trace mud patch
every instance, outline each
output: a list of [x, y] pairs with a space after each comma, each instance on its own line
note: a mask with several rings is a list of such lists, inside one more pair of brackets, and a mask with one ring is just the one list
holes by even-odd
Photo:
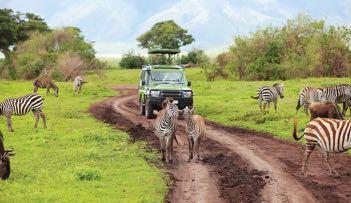
[[262, 202], [260, 191], [264, 188], [269, 177], [264, 178], [266, 172], [255, 170], [256, 169], [250, 170], [246, 163], [237, 155], [233, 153], [228, 149], [212, 139], [204, 138], [203, 145], [202, 147], [212, 153], [206, 154], [203, 160], [204, 163], [211, 165], [213, 169], [212, 173], [213, 173], [220, 177], [219, 183], [220, 191], [220, 195], [231, 202], [236, 202], [240, 199], [240, 202]]

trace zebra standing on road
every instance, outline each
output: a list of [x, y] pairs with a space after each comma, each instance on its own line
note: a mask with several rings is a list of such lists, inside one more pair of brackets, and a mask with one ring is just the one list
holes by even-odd
[[329, 169], [332, 174], [338, 175], [337, 171], [333, 169], [329, 161], [330, 153], [339, 153], [344, 152], [351, 148], [351, 138], [350, 134], [351, 130], [351, 120], [344, 120], [325, 118], [317, 118], [311, 121], [307, 126], [303, 133], [299, 138], [297, 135], [297, 120], [295, 117], [293, 136], [296, 141], [300, 140], [304, 135], [306, 142], [306, 147], [302, 164], [302, 171], [306, 176], [307, 166], [307, 162], [310, 155], [316, 146], [319, 146], [324, 157], [326, 163]]
[[186, 106], [187, 107], [180, 111], [181, 115], [185, 119], [186, 123], [186, 131], [189, 148], [189, 154], [188, 161], [189, 161], [194, 158], [193, 157], [195, 151], [197, 154], [197, 160], [200, 160], [200, 156], [199, 149], [201, 140], [205, 133], [205, 122], [202, 116], [198, 115], [193, 115], [195, 109], [194, 107], [191, 109]]
[[306, 87], [302, 89], [301, 90], [299, 94], [296, 110], [296, 114], [303, 105], [304, 107], [304, 111], [308, 116], [308, 109], [309, 105], [315, 102], [322, 102], [323, 98], [323, 92], [321, 89], [310, 87]]
[[11, 117], [13, 115], [25, 115], [31, 110], [33, 111], [35, 119], [35, 123], [34, 128], [37, 128], [38, 122], [40, 116], [43, 120], [43, 124], [45, 129], [46, 127], [46, 119], [45, 115], [42, 111], [43, 107], [43, 100], [44, 100], [40, 95], [36, 94], [30, 94], [17, 98], [10, 98], [3, 100], [5, 101], [0, 102], [0, 115], [5, 115], [7, 118], [7, 122], [8, 130], [12, 132], [13, 130], [12, 126]]
[[178, 116], [178, 106], [173, 103], [173, 99], [169, 98], [166, 98], [162, 105], [164, 109], [159, 112], [158, 111], [157, 117], [154, 124], [154, 127], [156, 131], [156, 134], [159, 138], [160, 142], [160, 146], [162, 153], [162, 160], [165, 160], [166, 164], [172, 161], [173, 146], [173, 138], [175, 137], [175, 133], [177, 128]]
[[79, 76], [77, 76], [74, 80], [74, 92], [79, 94], [81, 90], [84, 83], [88, 83], [84, 81], [83, 77]]
[[37, 93], [39, 87], [40, 88], [46, 88], [47, 90], [46, 94], [47, 96], [50, 90], [50, 88], [54, 89], [54, 93], [57, 98], [59, 89], [57, 85], [52, 82], [53, 81], [48, 78], [38, 78], [33, 81], [34, 89], [34, 93]]
[[[284, 93], [283, 84], [281, 84], [277, 83], [272, 86], [263, 86], [259, 88], [258, 87], [257, 97], [251, 96], [251, 98], [258, 99], [259, 101], [259, 105], [261, 112], [264, 111], [265, 111], [267, 104], [268, 106], [268, 110], [270, 106], [270, 102], [273, 102], [275, 111], [277, 110], [277, 103], [278, 95], [282, 100], [284, 97]], [[262, 109], [262, 104], [264, 101], [263, 107]]]

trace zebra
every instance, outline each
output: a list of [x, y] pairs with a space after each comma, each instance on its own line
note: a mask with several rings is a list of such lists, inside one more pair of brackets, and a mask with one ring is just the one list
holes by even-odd
[[342, 114], [345, 115], [347, 108], [348, 102], [351, 98], [351, 86], [347, 84], [341, 84], [336, 86], [320, 88], [322, 90], [323, 94], [323, 102], [331, 102], [336, 104], [338, 103], [342, 103], [343, 105], [343, 107]]
[[205, 123], [203, 117], [199, 115], [193, 115], [193, 113], [195, 109], [195, 107], [194, 106], [191, 110], [187, 105], [183, 110], [180, 111], [180, 113], [185, 120], [186, 122], [186, 132], [189, 146], [189, 154], [188, 161], [189, 161], [194, 158], [193, 157], [194, 151], [195, 150], [197, 154], [197, 160], [200, 160], [200, 156], [199, 149], [201, 140], [205, 133]]
[[338, 175], [337, 171], [333, 169], [329, 161], [330, 153], [339, 153], [344, 152], [351, 148], [351, 120], [343, 120], [327, 118], [317, 118], [311, 121], [307, 126], [303, 133], [299, 138], [297, 135], [297, 119], [295, 116], [294, 123], [293, 138], [297, 141], [301, 139], [304, 135], [306, 142], [306, 147], [302, 164], [302, 171], [306, 177], [307, 166], [307, 162], [310, 155], [314, 149], [317, 145], [320, 147], [322, 155], [323, 155], [328, 168], [332, 174]]
[[308, 116], [308, 108], [311, 103], [317, 102], [321, 102], [323, 99], [323, 92], [321, 89], [310, 87], [306, 87], [302, 89], [301, 88], [299, 95], [296, 108], [296, 113], [298, 112], [302, 105], [303, 107], [304, 105], [304, 111]]
[[163, 109], [159, 112], [158, 111], [157, 117], [155, 121], [154, 126], [156, 133], [156, 134], [159, 138], [160, 142], [160, 146], [162, 154], [162, 160], [168, 163], [172, 161], [173, 145], [173, 138], [175, 137], [175, 133], [177, 128], [178, 116], [178, 106], [173, 103], [173, 99], [169, 98], [166, 98], [162, 105]]
[[47, 96], [50, 90], [50, 88], [54, 89], [54, 94], [57, 98], [58, 96], [59, 89], [57, 85], [52, 82], [53, 81], [48, 78], [38, 78], [33, 81], [34, 89], [34, 93], [37, 93], [39, 87], [40, 88], [46, 88], [47, 90], [46, 94]]
[[43, 100], [44, 100], [40, 95], [36, 94], [30, 94], [17, 98], [10, 98], [6, 99], [1, 102], [0, 103], [0, 115], [2, 115], [6, 116], [8, 129], [11, 132], [13, 132], [11, 117], [13, 115], [24, 115], [28, 113], [31, 109], [33, 111], [35, 119], [35, 123], [34, 128], [37, 128], [38, 122], [40, 116], [43, 120], [43, 124], [45, 129], [46, 127], [46, 117], [44, 113], [42, 112], [43, 104]]
[[[282, 100], [284, 97], [284, 85], [282, 84], [277, 83], [272, 86], [262, 86], [258, 88], [257, 95], [256, 97], [252, 96], [250, 97], [259, 100], [259, 105], [261, 112], [265, 111], [266, 107], [267, 104], [269, 110], [270, 102], [273, 102], [275, 111], [277, 110], [277, 101], [278, 95]], [[263, 106], [263, 110], [262, 107], [262, 102], [264, 102]]]
[[8, 179], [10, 175], [10, 156], [16, 155], [13, 153], [13, 149], [5, 149], [4, 144], [4, 140], [2, 132], [0, 130], [0, 178], [4, 180]]
[[74, 92], [76, 93], [80, 93], [81, 90], [84, 83], [88, 83], [84, 81], [83, 77], [79, 76], [77, 76], [74, 80]]

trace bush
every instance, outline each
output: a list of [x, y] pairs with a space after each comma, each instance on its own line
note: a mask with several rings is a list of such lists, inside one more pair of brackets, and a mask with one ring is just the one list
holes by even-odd
[[127, 69], [137, 69], [143, 67], [141, 66], [145, 64], [145, 58], [139, 55], [135, 55], [133, 51], [127, 52], [129, 53], [124, 54], [120, 62], [119, 63], [120, 67]]
[[183, 55], [181, 58], [181, 62], [182, 64], [186, 64], [190, 63], [190, 62], [196, 66], [199, 65], [210, 62], [208, 57], [203, 50], [197, 49], [193, 49], [193, 50], [187, 53], [187, 55]]
[[77, 180], [89, 180], [87, 181], [93, 180], [97, 180], [101, 179], [101, 174], [99, 169], [97, 168], [80, 168], [82, 169], [78, 169], [75, 173], [75, 176]]
[[79, 75], [81, 75], [83, 70], [86, 69], [88, 69], [88, 65], [85, 62], [79, 55], [71, 53], [64, 53], [66, 54], [60, 56], [57, 63], [57, 68], [56, 70], [61, 73], [64, 77], [64, 81], [68, 81]]
[[217, 57], [217, 63], [221, 66], [227, 66], [239, 79], [248, 80], [271, 80], [312, 77], [345, 77], [351, 75], [351, 38], [351, 29], [346, 27], [327, 26], [324, 20], [315, 20], [305, 14], [299, 14], [296, 19], [288, 20], [286, 24], [280, 27], [270, 27], [260, 28], [246, 37], [241, 36], [235, 37], [234, 42], [230, 47], [228, 51], [222, 54]]

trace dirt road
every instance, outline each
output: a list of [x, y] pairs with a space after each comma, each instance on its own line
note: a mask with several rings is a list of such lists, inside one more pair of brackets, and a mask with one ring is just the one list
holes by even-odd
[[[312, 154], [309, 170], [309, 175], [306, 179], [300, 171], [301, 158], [303, 154], [304, 148], [301, 144], [276, 139], [271, 135], [233, 127], [227, 127], [211, 122], [207, 122], [206, 138], [202, 142], [201, 150], [203, 160], [198, 163], [194, 161], [187, 163], [187, 144], [185, 136], [184, 122], [180, 121], [181, 126], [177, 134], [180, 145], [175, 145], [175, 159], [173, 164], [164, 165], [172, 180], [171, 189], [166, 201], [175, 202], [296, 202], [351, 202], [351, 157], [344, 154], [334, 155], [331, 160], [341, 176], [337, 178], [330, 175], [318, 150]], [[153, 120], [148, 120], [138, 114], [138, 108], [136, 90], [134, 86], [118, 85], [113, 88], [121, 92], [121, 95], [91, 106], [90, 111], [97, 118], [130, 132], [133, 140], [146, 140], [150, 147], [158, 148], [158, 140], [153, 132]]]

